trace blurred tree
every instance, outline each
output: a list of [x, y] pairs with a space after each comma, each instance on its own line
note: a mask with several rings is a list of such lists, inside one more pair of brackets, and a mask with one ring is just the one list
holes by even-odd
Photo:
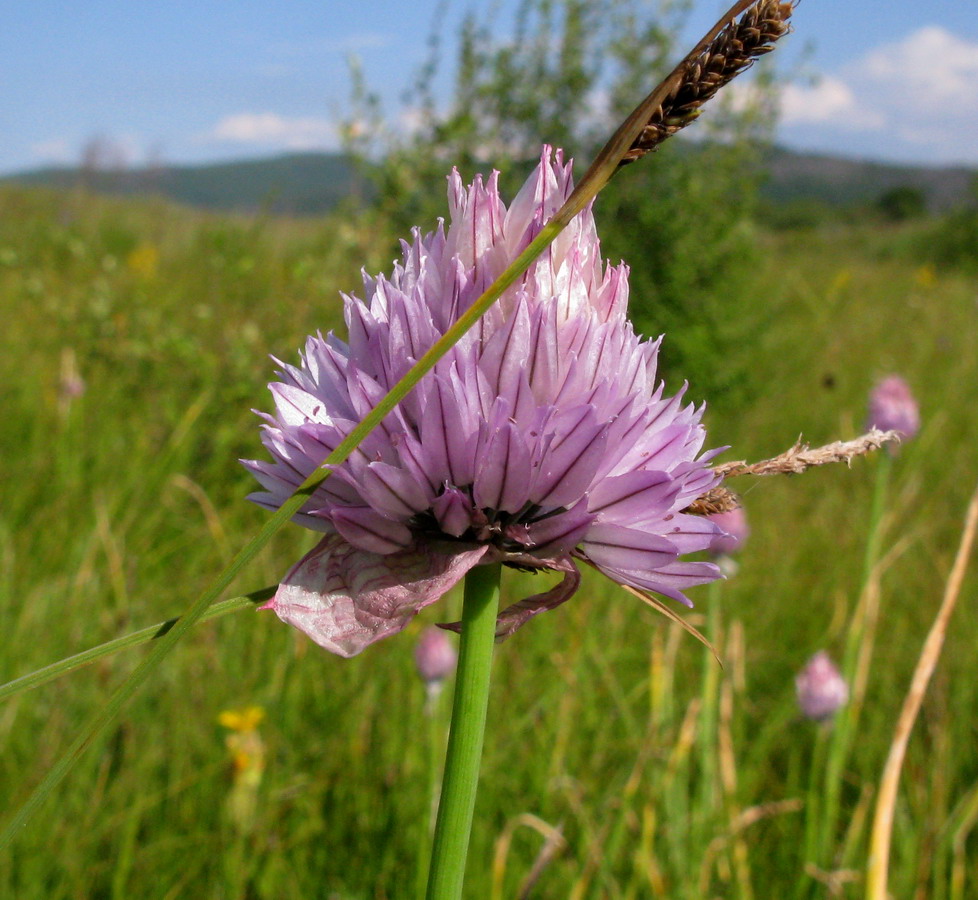
[[918, 218], [924, 215], [927, 207], [925, 194], [922, 189], [908, 185], [902, 185], [885, 190], [876, 201], [876, 208], [888, 221], [898, 222]]
[[938, 264], [959, 267], [971, 273], [978, 272], [978, 174], [972, 180], [970, 188], [970, 196], [965, 196], [960, 205], [937, 222], [934, 228], [925, 235], [921, 250], [923, 255]]
[[117, 186], [128, 169], [127, 153], [121, 144], [103, 135], [97, 135], [88, 139], [81, 150], [78, 171], [79, 183], [91, 189], [102, 189]]

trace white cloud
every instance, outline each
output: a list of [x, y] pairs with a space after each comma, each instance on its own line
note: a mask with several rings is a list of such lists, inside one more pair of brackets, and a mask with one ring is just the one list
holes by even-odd
[[973, 111], [978, 110], [978, 43], [971, 43], [956, 36], [939, 26], [927, 26], [911, 34], [903, 41], [881, 47], [865, 56], [856, 69], [876, 86], [890, 85], [904, 101], [925, 103], [929, 106], [940, 104], [956, 104]]
[[839, 124], [855, 117], [859, 109], [856, 97], [852, 89], [841, 79], [834, 77], [824, 77], [812, 85], [789, 84], [783, 90], [781, 96], [781, 112], [783, 121], [787, 124], [807, 123], [808, 124], [832, 122]]
[[333, 122], [319, 117], [285, 117], [269, 112], [259, 113], [242, 113], [224, 116], [206, 136], [207, 141], [228, 142], [300, 150], [335, 148], [338, 143], [337, 129]]
[[880, 147], [880, 155], [924, 158], [931, 163], [964, 162], [978, 163], [978, 42], [970, 42], [939, 26], [931, 25], [916, 30], [899, 41], [877, 47], [810, 86], [788, 85], [781, 93], [783, 123], [788, 130], [819, 127], [823, 144], [831, 141], [833, 134], [862, 132], [867, 136], [886, 137], [885, 147]]

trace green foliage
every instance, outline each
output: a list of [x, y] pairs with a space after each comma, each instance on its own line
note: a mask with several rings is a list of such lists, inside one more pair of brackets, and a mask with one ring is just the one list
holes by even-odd
[[624, 259], [630, 266], [630, 315], [638, 330], [650, 336], [665, 334], [662, 350], [663, 372], [672, 382], [684, 379], [690, 382], [695, 397], [731, 410], [756, 393], [758, 386], [752, 376], [750, 339], [770, 314], [770, 304], [754, 290], [749, 277], [761, 256], [753, 216], [757, 175], [751, 148], [709, 144], [692, 148], [667, 145], [648, 166], [624, 172], [599, 199], [596, 215], [605, 253], [613, 260]]
[[[13, 678], [63, 656], [183, 611], [199, 588], [266, 518], [242, 498], [254, 485], [234, 459], [261, 455], [254, 408], [269, 408], [270, 353], [291, 362], [306, 333], [340, 324], [338, 289], [354, 287], [360, 262], [382, 267], [372, 220], [305, 222], [206, 216], [158, 203], [107, 200], [87, 194], [0, 190], [0, 307], [5, 325], [0, 380], [4, 425], [0, 442], [0, 613], [6, 627], [0, 679]], [[737, 780], [708, 799], [700, 769], [703, 649], [630, 596], [589, 575], [575, 601], [540, 618], [497, 648], [484, 767], [470, 863], [470, 898], [516, 896], [544, 841], [524, 813], [561, 828], [567, 846], [544, 868], [536, 889], [541, 897], [791, 897], [801, 877], [803, 814], [788, 802], [805, 795], [816, 730], [795, 715], [793, 674], [822, 645], [838, 653], [859, 584], [872, 481], [871, 462], [741, 485], [754, 533], [720, 599], [719, 734], [726, 742], [717, 775]], [[410, 652], [421, 625], [454, 617], [452, 597], [405, 633], [348, 662], [326, 655], [269, 614], [246, 612], [202, 626], [182, 644], [104, 744], [92, 750], [0, 862], [0, 897], [53, 900], [84, 897], [411, 898], [430, 811], [430, 757], [442, 755], [445, 707], [429, 730]], [[815, 443], [853, 435], [863, 421], [865, 392], [878, 375], [899, 370], [921, 399], [925, 428], [896, 460], [884, 552], [882, 620], [866, 706], [845, 776], [842, 821], [832, 865], [851, 872], [866, 861], [865, 799], [877, 784], [910, 672], [940, 594], [974, 476], [973, 410], [978, 404], [978, 363], [971, 347], [978, 325], [973, 280], [882, 249], [922, 239], [926, 222], [885, 229], [869, 224], [754, 237], [762, 251], [750, 285], [772, 310], [769, 327], [749, 340], [758, 395], [737, 413], [710, 405], [710, 446], [731, 443], [737, 458], [771, 456], [803, 433]], [[978, 623], [961, 608], [911, 745], [896, 821], [893, 896], [947, 897], [954, 865], [963, 873], [963, 898], [974, 894], [976, 845], [968, 814], [978, 779], [973, 716], [978, 690], [972, 671]], [[0, 775], [6, 810], [15, 809], [142, 652], [137, 649], [13, 699], [0, 706]], [[264, 769], [248, 783], [217, 716], [255, 704], [264, 708]], [[290, 528], [262, 555], [235, 592], [274, 583], [308, 545], [310, 535]], [[543, 589], [542, 576], [507, 575], [504, 603]], [[81, 395], [65, 390], [70, 357], [86, 387]], [[842, 897], [861, 896], [859, 881], [845, 884]], [[706, 591], [691, 616], [702, 627]]]
[[921, 217], [926, 213], [926, 196], [922, 189], [906, 185], [887, 189], [878, 198], [875, 205], [877, 210], [887, 221], [900, 222]]
[[937, 264], [957, 267], [973, 274], [978, 272], [978, 175], [971, 184], [971, 199], [939, 220], [927, 235], [921, 245], [922, 252]]
[[774, 202], [762, 200], [759, 206], [758, 217], [768, 229], [777, 231], [786, 230], [809, 230], [853, 218], [848, 210], [842, 210], [823, 201], [812, 199], [797, 199], [784, 202]]

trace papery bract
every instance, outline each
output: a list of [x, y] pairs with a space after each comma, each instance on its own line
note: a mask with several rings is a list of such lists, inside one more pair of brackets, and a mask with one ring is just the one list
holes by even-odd
[[[682, 511], [718, 481], [703, 450], [702, 410], [666, 394], [655, 376], [659, 342], [640, 339], [627, 320], [627, 267], [603, 265], [593, 219], [589, 208], [572, 222], [526, 272], [309, 499], [295, 520], [327, 537], [289, 573], [269, 607], [328, 649], [348, 656], [404, 626], [415, 612], [437, 599], [475, 565], [496, 562], [563, 573], [559, 585], [502, 610], [496, 634], [509, 634], [538, 613], [570, 599], [580, 581], [576, 561], [588, 561], [615, 581], [686, 602], [685, 589], [720, 577], [713, 563], [679, 561], [680, 555], [708, 549], [720, 531], [711, 521]], [[450, 225], [423, 236], [416, 229], [389, 278], [363, 276], [367, 302], [345, 297], [348, 344], [332, 335], [309, 337], [299, 366], [282, 364], [281, 382], [271, 385], [277, 411], [266, 419], [263, 441], [275, 462], [245, 461], [265, 489], [251, 499], [276, 509], [420, 356], [445, 332], [535, 236], [573, 189], [570, 166], [546, 147], [539, 165], [507, 210], [499, 197], [496, 173], [465, 188], [456, 171], [449, 178]]]

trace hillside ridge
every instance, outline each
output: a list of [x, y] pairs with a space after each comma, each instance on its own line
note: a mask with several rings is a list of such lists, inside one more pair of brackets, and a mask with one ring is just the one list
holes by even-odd
[[[304, 152], [254, 159], [192, 165], [164, 165], [128, 169], [88, 171], [80, 167], [46, 167], [0, 177], [0, 182], [66, 188], [83, 185], [94, 191], [115, 194], [160, 195], [183, 204], [211, 210], [276, 213], [302, 216], [321, 214], [333, 210], [345, 199], [370, 192], [348, 156], [340, 153]], [[975, 196], [973, 185], [978, 177], [978, 170], [962, 166], [937, 167], [909, 165], [793, 151], [778, 147], [766, 151], [762, 159], [768, 174], [761, 194], [774, 204], [810, 201], [836, 207], [871, 204], [887, 191], [904, 186], [920, 190], [930, 211], [944, 212]]]

